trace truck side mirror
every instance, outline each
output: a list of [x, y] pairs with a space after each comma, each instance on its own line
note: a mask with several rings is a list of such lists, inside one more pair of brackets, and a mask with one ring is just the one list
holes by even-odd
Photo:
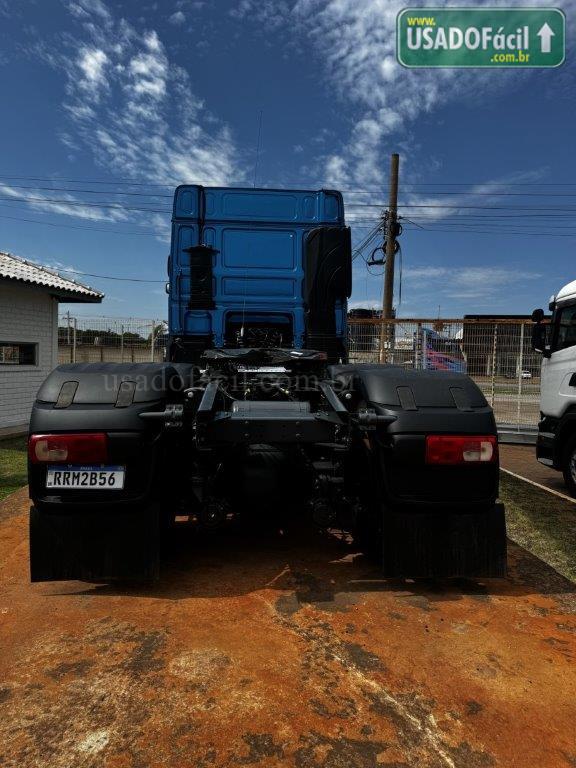
[[544, 317], [544, 310], [540, 308], [539, 308], [533, 311], [531, 316], [532, 322], [539, 324], [543, 321]]
[[[544, 324], [540, 321], [536, 321], [536, 323], [533, 327], [531, 341], [533, 350], [541, 354], [548, 359], [551, 355], [548, 345], [548, 330], [549, 326]], [[535, 314], [533, 313], [533, 319]]]

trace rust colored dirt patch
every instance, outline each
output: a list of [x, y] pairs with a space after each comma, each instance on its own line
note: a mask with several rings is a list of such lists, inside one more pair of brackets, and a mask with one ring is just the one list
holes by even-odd
[[182, 535], [166, 554], [162, 582], [153, 588], [86, 585], [75, 583], [28, 584], [27, 499], [22, 491], [0, 506], [0, 764], [5, 768], [71, 768], [219, 768], [235, 766], [314, 768], [489, 768], [493, 766], [555, 768], [576, 765], [574, 726], [576, 719], [576, 597], [573, 585], [518, 547], [511, 547], [511, 578], [502, 582], [418, 583], [383, 581], [372, 564], [350, 552], [345, 543], [302, 527], [280, 534], [225, 533], [206, 540]]

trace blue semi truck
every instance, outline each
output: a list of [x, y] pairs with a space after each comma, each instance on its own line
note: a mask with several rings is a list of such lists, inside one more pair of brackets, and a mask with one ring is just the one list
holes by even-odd
[[200, 529], [228, 525], [233, 517], [309, 515], [317, 526], [349, 532], [356, 549], [377, 558], [386, 576], [503, 576], [506, 565], [504, 509], [498, 501], [498, 449], [494, 416], [479, 388], [465, 375], [452, 371], [408, 370], [395, 366], [349, 363], [347, 349], [347, 300], [351, 294], [352, 244], [340, 192], [227, 188], [184, 185], [175, 190], [171, 249], [168, 262], [169, 342], [165, 364], [74, 364], [58, 366], [40, 388], [30, 421], [29, 450], [31, 576], [33, 581], [68, 579], [153, 579], [159, 577], [161, 541], [174, 526], [184, 524]]

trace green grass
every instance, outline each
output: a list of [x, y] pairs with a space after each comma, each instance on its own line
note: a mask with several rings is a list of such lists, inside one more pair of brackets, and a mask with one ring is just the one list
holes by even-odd
[[18, 436], [4, 439], [0, 439], [0, 498], [1, 500], [27, 483], [27, 442], [25, 436]]
[[502, 472], [500, 497], [506, 506], [506, 513], [508, 536], [525, 549], [554, 568], [557, 572], [576, 583], [576, 505], [562, 499]]

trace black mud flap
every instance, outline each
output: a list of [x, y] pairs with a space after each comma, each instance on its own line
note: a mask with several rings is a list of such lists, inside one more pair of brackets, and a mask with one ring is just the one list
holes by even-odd
[[66, 580], [100, 581], [123, 580], [151, 581], [159, 578], [159, 512], [157, 506], [151, 505], [139, 509], [112, 513], [108, 510], [93, 512], [76, 510], [64, 513], [55, 513], [42, 511], [33, 506], [30, 511], [30, 561], [32, 582]]
[[495, 504], [489, 511], [466, 514], [389, 512], [385, 516], [383, 551], [383, 568], [385, 577], [506, 577], [506, 534], [504, 508], [503, 504]]

